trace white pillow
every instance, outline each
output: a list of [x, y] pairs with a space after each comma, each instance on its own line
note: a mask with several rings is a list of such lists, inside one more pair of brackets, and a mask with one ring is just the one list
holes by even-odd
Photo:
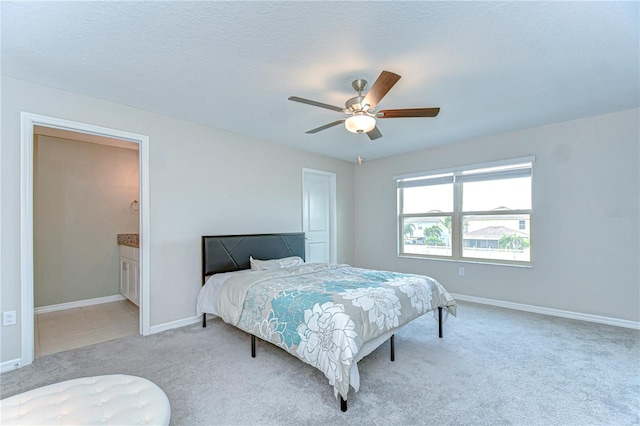
[[302, 265], [304, 261], [301, 257], [295, 256], [278, 259], [265, 260], [261, 260], [255, 259], [250, 255], [250, 262], [251, 270], [255, 271], [264, 270], [269, 270], [285, 268]]

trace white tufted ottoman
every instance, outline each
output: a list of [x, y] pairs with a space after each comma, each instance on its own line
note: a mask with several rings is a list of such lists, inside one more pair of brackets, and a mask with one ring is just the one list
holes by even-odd
[[160, 425], [168, 425], [171, 413], [169, 400], [164, 392], [156, 385], [147, 379], [126, 375], [106, 375], [74, 379], [42, 387], [13, 396], [0, 401], [1, 414], [0, 424], [5, 425], [131, 425], [137, 424]]

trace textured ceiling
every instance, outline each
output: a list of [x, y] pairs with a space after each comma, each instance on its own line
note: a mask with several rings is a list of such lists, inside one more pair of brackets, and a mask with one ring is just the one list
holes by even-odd
[[[2, 2], [2, 74], [202, 123], [264, 140], [270, 140], [354, 162], [358, 155], [372, 159], [477, 137], [639, 107], [639, 2], [122, 2]], [[355, 94], [350, 81], [364, 77], [371, 85], [382, 70], [389, 70], [403, 77], [380, 103], [379, 109], [441, 106], [439, 117], [379, 120], [383, 138], [371, 142], [367, 136], [349, 133], [341, 125], [310, 136], [303, 132], [341, 118], [342, 114], [286, 100], [291, 94], [339, 106]]]

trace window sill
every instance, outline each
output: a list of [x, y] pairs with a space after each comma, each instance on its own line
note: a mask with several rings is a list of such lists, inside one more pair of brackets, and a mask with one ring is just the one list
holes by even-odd
[[434, 257], [416, 256], [409, 254], [398, 254], [397, 256], [398, 258], [411, 259], [424, 260], [442, 262], [448, 262], [470, 264], [513, 267], [529, 269], [533, 269], [533, 264], [529, 263], [504, 263], [492, 261], [488, 261], [465, 259], [460, 259], [446, 258]]

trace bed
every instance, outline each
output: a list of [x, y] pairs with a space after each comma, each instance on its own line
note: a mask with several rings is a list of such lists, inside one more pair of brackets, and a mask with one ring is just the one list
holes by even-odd
[[436, 280], [426, 276], [356, 268], [343, 264], [305, 263], [305, 233], [286, 233], [215, 236], [202, 236], [202, 287], [198, 296], [197, 313], [203, 315], [203, 327], [206, 327], [206, 314], [213, 314], [251, 335], [251, 356], [256, 357], [256, 337], [276, 345], [323, 372], [334, 389], [334, 395], [340, 398], [341, 411], [347, 411], [347, 397], [350, 387], [359, 390], [358, 362], [389, 339], [391, 350], [391, 361], [395, 358], [394, 334], [414, 319], [430, 312], [438, 319], [438, 334], [442, 337], [443, 311], [456, 315], [456, 302]]

